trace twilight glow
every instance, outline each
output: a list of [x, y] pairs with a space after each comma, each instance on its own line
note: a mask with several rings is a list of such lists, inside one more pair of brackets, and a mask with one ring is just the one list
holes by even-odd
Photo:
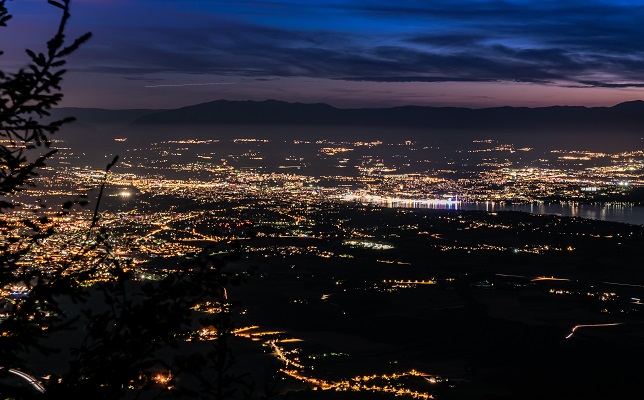
[[[215, 99], [246, 100], [272, 99], [306, 102], [325, 102], [341, 107], [386, 106], [409, 104], [484, 107], [490, 106], [603, 105], [644, 98], [644, 41], [644, 1], [593, 0], [589, 1], [463, 0], [433, 1], [336, 0], [323, 2], [304, 0], [209, 1], [182, 0], [78, 0], [73, 3], [71, 34], [92, 31], [95, 37], [70, 60], [65, 105], [116, 108], [149, 108], [176, 107]], [[23, 48], [41, 49], [55, 25], [56, 11], [43, 0], [23, 0], [7, 3], [14, 17], [2, 34], [16, 39], [2, 42], [6, 53], [0, 63], [2, 69], [24, 65]]]

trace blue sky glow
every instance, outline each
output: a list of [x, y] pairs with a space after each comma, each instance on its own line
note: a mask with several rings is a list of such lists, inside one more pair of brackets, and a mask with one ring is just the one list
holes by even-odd
[[[135, 107], [134, 99], [151, 98], [142, 92], [158, 85], [156, 100], [138, 107], [177, 106], [221, 98], [262, 100], [269, 97], [290, 101], [326, 101], [339, 106], [399, 105], [411, 98], [417, 104], [472, 106], [581, 104], [586, 105], [607, 105], [643, 97], [644, 43], [644, 1], [568, 0], [564, 1], [490, 0], [407, 0], [394, 2], [375, 0], [296, 1], [176, 0], [74, 0], [71, 30], [76, 34], [91, 30], [95, 37], [71, 59], [67, 102], [72, 105], [120, 107], [117, 99], [106, 95], [92, 99], [91, 94], [107, 84], [129, 94], [121, 107]], [[2, 67], [19, 65], [23, 47], [37, 47], [55, 26], [55, 10], [43, 0], [8, 1], [8, 6], [15, 17], [11, 27], [0, 33], [17, 39], [1, 43], [7, 54], [0, 60]], [[192, 84], [212, 82], [237, 82], [236, 88], [202, 87]], [[468, 83], [471, 95], [462, 91]], [[415, 93], [407, 84], [416, 83]], [[179, 91], [179, 83], [190, 89]], [[354, 90], [349, 97], [344, 89]]]

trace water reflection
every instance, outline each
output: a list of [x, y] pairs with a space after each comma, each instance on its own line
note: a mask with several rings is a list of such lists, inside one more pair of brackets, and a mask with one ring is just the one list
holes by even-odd
[[392, 208], [408, 208], [454, 210], [481, 210], [490, 212], [499, 211], [518, 211], [536, 214], [550, 214], [626, 223], [640, 225], [644, 225], [644, 207], [636, 206], [601, 204], [555, 203], [544, 203], [514, 204], [502, 202], [480, 202], [472, 203], [459, 201], [458, 198], [440, 199], [427, 199], [421, 200], [374, 196], [369, 196], [364, 195], [352, 195], [344, 196], [344, 200]]
[[520, 204], [512, 204], [501, 202], [483, 202], [479, 203], [460, 203], [459, 208], [463, 210], [508, 211], [506, 210], [527, 212], [535, 214], [551, 214], [592, 219], [644, 225], [644, 207], [634, 206], [601, 204], [555, 203], [546, 204], [542, 203]]

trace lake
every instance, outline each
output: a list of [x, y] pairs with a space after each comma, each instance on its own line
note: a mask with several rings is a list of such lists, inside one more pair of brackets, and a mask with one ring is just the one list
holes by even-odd
[[467, 210], [502, 211], [517, 211], [526, 212], [534, 214], [552, 214], [564, 216], [577, 217], [633, 224], [640, 225], [644, 225], [644, 207], [640, 206], [608, 205], [576, 204], [572, 203], [568, 204], [553, 203], [545, 204], [541, 203], [523, 204], [514, 204], [502, 202], [489, 202], [467, 203], [464, 202], [441, 207], [440, 208]]

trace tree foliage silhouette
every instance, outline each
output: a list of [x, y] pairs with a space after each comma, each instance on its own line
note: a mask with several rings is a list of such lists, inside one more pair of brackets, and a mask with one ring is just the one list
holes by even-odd
[[[58, 322], [61, 311], [54, 298], [57, 293], [70, 293], [76, 273], [62, 273], [70, 266], [68, 262], [51, 266], [46, 272], [31, 265], [28, 254], [54, 233], [54, 219], [68, 214], [75, 203], [83, 203], [82, 198], [69, 201], [53, 212], [41, 201], [33, 199], [37, 205], [29, 207], [15, 197], [32, 184], [31, 180], [56, 152], [51, 146], [51, 137], [65, 124], [71, 122], [73, 118], [44, 122], [50, 110], [62, 100], [61, 84], [65, 71], [66, 58], [90, 38], [91, 34], [87, 33], [68, 43], [65, 36], [65, 29], [70, 18], [69, 0], [49, 1], [52, 6], [60, 9], [61, 16], [57, 31], [47, 43], [45, 52], [26, 51], [30, 61], [27, 66], [13, 73], [0, 71], [0, 214], [0, 285], [3, 295], [1, 309], [3, 317], [0, 321], [0, 365], [9, 363], [21, 365], [15, 355], [39, 344], [37, 340]], [[6, 7], [6, 0], [0, 0], [0, 27], [6, 27], [11, 17]], [[13, 291], [29, 292], [29, 296], [13, 298], [7, 294]]]
[[[65, 32], [70, 16], [70, 0], [48, 0], [49, 4], [61, 11], [58, 28], [43, 52], [27, 50], [28, 65], [14, 73], [0, 70], [0, 375], [10, 367], [30, 369], [19, 355], [35, 350], [47, 353], [56, 350], [48, 347], [46, 339], [53, 333], [68, 329], [83, 329], [84, 337], [74, 349], [69, 368], [44, 382], [45, 391], [40, 398], [53, 399], [85, 398], [106, 399], [152, 397], [227, 399], [248, 391], [246, 380], [230, 371], [235, 360], [228, 342], [232, 332], [231, 305], [226, 295], [226, 286], [245, 280], [246, 272], [229, 273], [224, 268], [228, 259], [237, 257], [240, 247], [234, 242], [205, 248], [188, 259], [160, 281], [143, 283], [134, 280], [130, 267], [115, 256], [108, 232], [101, 226], [98, 206], [110, 169], [117, 159], [107, 166], [95, 210], [84, 235], [56, 242], [59, 257], [48, 256], [47, 243], [57, 232], [57, 221], [87, 203], [82, 197], [70, 200], [58, 207], [51, 207], [39, 200], [30, 207], [20, 200], [20, 194], [30, 186], [56, 152], [51, 146], [51, 137], [74, 118], [51, 120], [50, 112], [63, 98], [61, 85], [65, 71], [66, 58], [90, 38], [90, 32], [67, 43]], [[193, 352], [185, 349], [186, 341], [194, 335], [196, 325], [214, 332], [210, 350]], [[71, 319], [60, 304], [61, 297], [68, 297], [80, 304], [89, 297], [102, 299], [102, 306], [85, 306], [80, 316]], [[195, 304], [211, 303], [219, 312], [197, 316], [193, 311]], [[6, 27], [11, 17], [5, 0], [0, 0], [0, 27]], [[103, 280], [88, 290], [81, 285], [94, 278], [99, 273]], [[34, 265], [34, 253], [40, 253], [39, 265]], [[22, 398], [19, 393], [9, 398]]]

